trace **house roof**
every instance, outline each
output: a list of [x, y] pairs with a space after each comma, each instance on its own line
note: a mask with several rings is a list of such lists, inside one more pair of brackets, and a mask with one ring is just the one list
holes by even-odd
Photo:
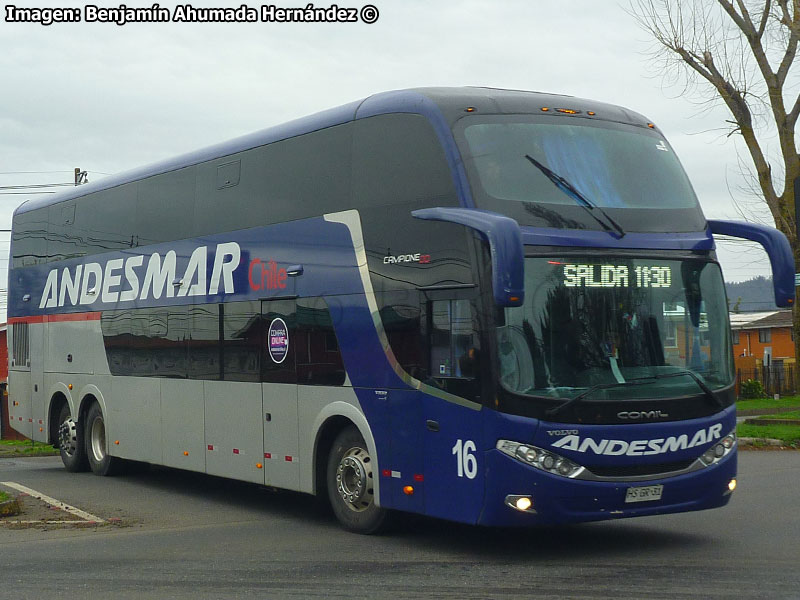
[[791, 327], [793, 323], [792, 316], [792, 309], [787, 310], [782, 310], [762, 312], [736, 313], [730, 313], [731, 329], [735, 330], [754, 329], [760, 329], [782, 327]]

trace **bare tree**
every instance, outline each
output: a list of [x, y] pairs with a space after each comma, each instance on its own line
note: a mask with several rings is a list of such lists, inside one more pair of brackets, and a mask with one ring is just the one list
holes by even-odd
[[[632, 13], [639, 23], [657, 42], [656, 58], [661, 61], [665, 77], [681, 82], [706, 102], [723, 102], [730, 112], [729, 135], [741, 136], [759, 190], [777, 228], [787, 236], [793, 249], [796, 264], [800, 264], [800, 247], [795, 216], [796, 187], [800, 187], [800, 157], [797, 145], [797, 124], [800, 113], [800, 97], [797, 73], [791, 73], [800, 39], [800, 0], [630, 0]], [[795, 355], [800, 358], [800, 311], [796, 307], [794, 313]]]

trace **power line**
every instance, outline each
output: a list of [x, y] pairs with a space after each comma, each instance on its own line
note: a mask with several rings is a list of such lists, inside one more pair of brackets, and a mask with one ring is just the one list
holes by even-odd
[[50, 184], [30, 184], [22, 185], [0, 186], [0, 190], [10, 190], [33, 189], [46, 188], [51, 187], [55, 187], [74, 186], [74, 183], [54, 183]]
[[47, 194], [53, 194], [58, 192], [52, 191], [39, 191], [35, 192], [0, 192], [0, 195], [26, 195]]
[[16, 171], [0, 172], [0, 175], [21, 174], [44, 174], [67, 173], [73, 173], [69, 170], [63, 170], [61, 171]]

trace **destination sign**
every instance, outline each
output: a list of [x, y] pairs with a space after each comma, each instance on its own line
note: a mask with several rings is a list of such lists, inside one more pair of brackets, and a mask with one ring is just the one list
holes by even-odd
[[672, 270], [670, 266], [653, 265], [647, 266], [639, 265], [632, 268], [627, 265], [601, 264], [568, 264], [563, 264], [564, 286], [569, 287], [612, 288], [667, 288], [671, 286]]

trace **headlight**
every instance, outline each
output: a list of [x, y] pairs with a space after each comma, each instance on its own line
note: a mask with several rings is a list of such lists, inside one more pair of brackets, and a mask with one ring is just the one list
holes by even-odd
[[701, 457], [702, 462], [707, 466], [709, 466], [719, 461], [732, 451], [736, 444], [736, 435], [734, 430], [716, 444], [706, 450]]
[[562, 456], [541, 448], [507, 440], [498, 440], [496, 447], [500, 451], [528, 465], [553, 474], [569, 478], [574, 478], [584, 471], [584, 467]]

